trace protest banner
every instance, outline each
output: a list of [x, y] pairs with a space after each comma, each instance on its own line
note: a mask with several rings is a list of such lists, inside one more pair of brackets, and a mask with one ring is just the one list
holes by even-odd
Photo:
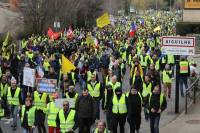
[[37, 79], [37, 87], [39, 92], [41, 92], [52, 93], [56, 91], [57, 81], [56, 79], [50, 79], [40, 78], [42, 79]]
[[35, 87], [35, 69], [27, 68], [29, 67], [24, 67], [23, 74], [23, 85], [30, 87]]

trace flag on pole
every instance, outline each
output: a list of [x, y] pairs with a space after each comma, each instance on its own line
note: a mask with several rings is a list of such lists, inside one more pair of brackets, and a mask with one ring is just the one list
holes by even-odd
[[110, 24], [110, 18], [108, 13], [104, 13], [103, 15], [99, 17], [96, 21], [98, 27], [101, 28], [102, 28]]
[[75, 64], [72, 64], [63, 54], [62, 56], [62, 72], [63, 74], [67, 74], [67, 73], [72, 72], [70, 71], [75, 69], [77, 68], [73, 65]]
[[133, 22], [132, 21], [130, 32], [129, 33], [130, 37], [134, 37], [135, 33], [137, 29], [137, 25]]
[[10, 33], [11, 32], [7, 32], [7, 34], [5, 40], [4, 39], [2, 50], [5, 51], [7, 49], [5, 47], [7, 46], [9, 42], [7, 41], [9, 41]]
[[144, 26], [145, 22], [144, 19], [140, 19], [140, 25], [143, 26]]
[[72, 30], [71, 26], [70, 26], [67, 32], [67, 38], [70, 40], [72, 40], [74, 36], [73, 30]]

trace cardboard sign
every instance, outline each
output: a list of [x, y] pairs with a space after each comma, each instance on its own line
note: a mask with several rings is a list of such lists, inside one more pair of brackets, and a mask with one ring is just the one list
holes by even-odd
[[57, 81], [56, 79], [47, 79], [43, 78], [41, 79], [37, 79], [37, 87], [39, 92], [41, 92], [52, 93], [56, 91]]
[[35, 87], [35, 69], [27, 68], [29, 67], [24, 67], [23, 74], [23, 85], [30, 87]]

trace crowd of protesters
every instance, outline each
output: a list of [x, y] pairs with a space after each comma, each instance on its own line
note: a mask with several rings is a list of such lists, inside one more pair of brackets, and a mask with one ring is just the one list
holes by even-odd
[[[58, 40], [53, 40], [45, 36], [34, 35], [27, 39], [22, 40], [19, 48], [8, 49], [6, 53], [1, 52], [0, 63], [0, 75], [1, 79], [0, 83], [1, 105], [0, 116], [8, 119], [13, 118], [11, 126], [14, 132], [20, 124], [24, 133], [33, 133], [36, 129], [40, 133], [53, 132], [72, 133], [78, 128], [79, 133], [106, 133], [110, 132], [117, 133], [119, 124], [120, 133], [125, 133], [125, 123], [128, 122], [130, 126], [130, 133], [139, 133], [141, 122], [141, 114], [144, 109], [145, 120], [150, 122], [150, 127], [151, 133], [159, 133], [159, 123], [161, 114], [167, 107], [167, 99], [171, 98], [172, 83], [174, 78], [174, 67], [176, 62], [178, 68], [177, 68], [180, 79], [180, 88], [182, 98], [185, 94], [183, 84], [187, 89], [188, 85], [187, 80], [191, 76], [190, 69], [191, 63], [195, 68], [195, 64], [188, 61], [186, 56], [182, 56], [177, 64], [177, 57], [171, 54], [163, 55], [161, 47], [161, 36], [176, 36], [176, 23], [180, 14], [176, 12], [152, 12], [148, 11], [144, 15], [129, 17], [117, 17], [114, 25], [109, 25], [103, 28], [92, 28], [88, 29], [82, 28], [72, 28], [74, 34], [72, 38], [68, 38], [64, 33]], [[23, 85], [23, 70], [25, 66], [36, 70], [36, 78], [57, 79], [57, 91], [51, 94], [38, 91], [37, 86], [33, 88]], [[61, 56], [63, 55], [69, 59], [77, 68], [66, 74], [62, 74], [62, 63]], [[58, 97], [67, 99], [63, 103], [63, 108], [59, 108], [55, 105], [55, 101]], [[123, 83], [128, 76], [130, 88], [124, 88]], [[100, 110], [104, 112], [106, 119], [101, 121]], [[99, 119], [96, 128], [92, 129], [91, 126]], [[193, 70], [192, 76], [195, 78], [196, 74]], [[19, 113], [20, 122], [19, 124], [17, 119]], [[47, 120], [48, 130], [45, 128]], [[90, 41], [95, 39], [99, 42]], [[80, 94], [78, 90], [83, 91]]]

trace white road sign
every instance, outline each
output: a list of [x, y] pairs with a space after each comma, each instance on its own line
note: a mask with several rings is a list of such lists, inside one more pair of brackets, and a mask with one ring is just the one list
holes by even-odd
[[164, 54], [181, 55], [194, 55], [195, 53], [195, 37], [188, 37], [172, 36], [163, 36], [162, 39], [162, 53]]

